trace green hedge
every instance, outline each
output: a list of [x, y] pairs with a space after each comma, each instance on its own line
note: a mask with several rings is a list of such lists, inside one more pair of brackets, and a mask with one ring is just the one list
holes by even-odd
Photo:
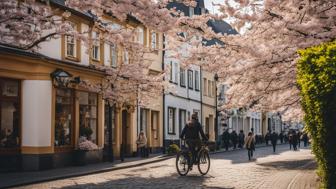
[[310, 134], [312, 138], [312, 150], [315, 154], [318, 165], [318, 173], [322, 181], [321, 188], [336, 189], [336, 42], [331, 42], [299, 51], [300, 58], [297, 65], [298, 70], [297, 81], [301, 92], [303, 109], [305, 112], [305, 128]]

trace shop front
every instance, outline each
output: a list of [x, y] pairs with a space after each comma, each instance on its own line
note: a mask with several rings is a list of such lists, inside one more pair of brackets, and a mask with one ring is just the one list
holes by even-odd
[[[84, 81], [97, 85], [101, 84], [104, 77], [104, 73], [85, 66], [51, 59], [43, 59], [35, 54], [9, 49], [2, 48], [0, 52], [0, 170], [5, 172], [19, 170], [40, 170], [53, 168], [76, 164], [81, 142], [85, 138], [87, 142], [80, 147], [95, 146], [90, 152], [87, 163], [100, 162], [103, 157], [104, 135], [104, 101], [100, 93], [95, 92], [81, 84]], [[62, 79], [55, 79], [60, 76]]]

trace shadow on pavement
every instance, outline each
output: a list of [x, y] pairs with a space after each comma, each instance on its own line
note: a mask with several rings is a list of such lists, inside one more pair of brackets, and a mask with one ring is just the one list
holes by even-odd
[[235, 188], [219, 187], [210, 187], [204, 186], [204, 182], [209, 176], [192, 175], [188, 176], [180, 176], [176, 174], [172, 174], [171, 176], [165, 177], [142, 177], [138, 176], [134, 177], [131, 176], [126, 178], [114, 180], [98, 183], [90, 183], [84, 184], [76, 183], [75, 185], [64, 187], [54, 187], [57, 188], [69, 189], [90, 188], [107, 188], [105, 189], [116, 188], [121, 189], [125, 188], [129, 188], [133, 189], [137, 188], [148, 188], [152, 189], [159, 188], [157, 189], [174, 188], [179, 188], [183, 189], [188, 188], [193, 189], [197, 188], [208, 189], [233, 189]]
[[315, 162], [311, 163], [314, 165], [310, 166], [305, 166], [311, 162], [312, 162], [312, 159], [303, 159], [305, 160], [282, 161], [278, 161], [262, 163], [258, 163], [257, 165], [267, 167], [276, 169], [281, 170], [293, 170], [302, 169], [304, 165], [304, 171], [305, 170], [315, 170], [316, 168], [316, 164]]
[[[285, 145], [277, 145], [276, 151], [274, 154], [272, 147], [270, 146], [257, 148], [254, 152], [254, 156], [253, 156], [252, 160], [248, 160], [248, 153], [246, 149], [244, 149], [232, 151], [221, 153], [211, 155], [211, 159], [213, 159], [230, 160], [232, 164], [237, 164], [246, 163], [257, 162], [255, 161], [259, 158], [269, 157], [268, 156], [280, 155], [285, 152], [291, 151], [295, 152], [292, 150], [290, 150], [288, 145], [284, 144]], [[304, 147], [306, 148], [300, 148], [303, 150], [308, 149], [310, 148]]]

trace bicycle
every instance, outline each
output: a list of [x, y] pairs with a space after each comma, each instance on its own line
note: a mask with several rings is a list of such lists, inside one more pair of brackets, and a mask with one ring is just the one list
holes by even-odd
[[195, 161], [196, 162], [192, 162], [192, 155], [191, 151], [187, 148], [185, 147], [177, 154], [176, 161], [176, 167], [177, 171], [180, 176], [186, 176], [193, 166], [193, 164], [197, 165], [199, 171], [202, 175], [206, 175], [208, 172], [210, 168], [210, 158], [209, 154], [208, 145], [206, 142], [202, 142], [200, 150], [199, 148]]

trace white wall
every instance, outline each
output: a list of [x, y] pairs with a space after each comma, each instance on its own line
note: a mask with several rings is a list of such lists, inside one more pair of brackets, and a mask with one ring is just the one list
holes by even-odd
[[[198, 102], [190, 101], [186, 99], [179, 98], [171, 95], [166, 95], [165, 98], [165, 134], [165, 139], [168, 140], [175, 140], [179, 139], [180, 132], [179, 131], [180, 126], [179, 123], [179, 110], [182, 109], [187, 111], [186, 113], [186, 117], [188, 120], [188, 112], [190, 112], [190, 116], [192, 114], [194, 110], [196, 110], [200, 112], [201, 108], [201, 104]], [[175, 109], [175, 135], [171, 134], [168, 134], [168, 107], [176, 108]], [[181, 126], [183, 130], [184, 125], [181, 125]]]
[[24, 80], [22, 83], [22, 134], [23, 132], [22, 141], [22, 146], [29, 146], [38, 147], [51, 146], [51, 119], [52, 97], [52, 85], [51, 81], [47, 80]]

